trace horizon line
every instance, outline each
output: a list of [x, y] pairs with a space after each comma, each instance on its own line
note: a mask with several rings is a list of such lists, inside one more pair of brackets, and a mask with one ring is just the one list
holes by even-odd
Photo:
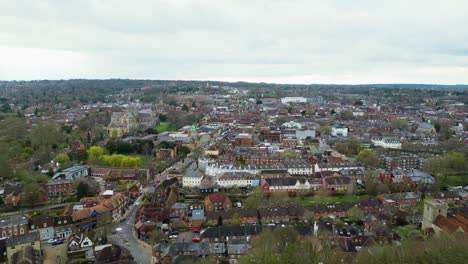
[[380, 85], [411, 85], [434, 86], [468, 86], [468, 82], [467, 84], [459, 83], [461, 84], [427, 83], [400, 83], [396, 82], [394, 83], [390, 82], [372, 83], [371, 82], [367, 83], [310, 83], [276, 82], [257, 81], [239, 80], [227, 80], [205, 79], [162, 79], [140, 78], [125, 78], [114, 77], [110, 78], [80, 78], [58, 79], [22, 79], [0, 80], [0, 82], [30, 82], [53, 81], [74, 81], [78, 80], [95, 81], [121, 80], [140, 81], [168, 81], [178, 82], [176, 81], [185, 82], [207, 82], [230, 83], [248, 83], [257, 84], [280, 85], [299, 85], [308, 86], [319, 85], [342, 86], [358, 86], [365, 85], [363, 86]]

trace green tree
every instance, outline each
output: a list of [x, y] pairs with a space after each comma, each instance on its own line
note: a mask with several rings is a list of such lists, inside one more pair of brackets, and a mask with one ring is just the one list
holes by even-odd
[[69, 154], [64, 153], [60, 153], [56, 155], [54, 159], [56, 163], [57, 162], [61, 164], [65, 163], [70, 161], [70, 159], [68, 155]]
[[448, 177], [459, 178], [464, 184], [468, 184], [468, 164], [466, 156], [463, 152], [456, 151], [452, 151], [442, 156], [432, 158], [427, 160], [424, 164], [422, 170], [429, 173], [433, 175], [440, 181], [444, 184], [448, 184]]
[[103, 158], [104, 151], [102, 148], [102, 147], [97, 146], [93, 146], [87, 151], [88, 155], [88, 162], [92, 164], [99, 164], [102, 160], [102, 156]]
[[437, 133], [439, 133], [441, 129], [441, 124], [437, 122], [435, 124], [434, 122], [434, 127]]
[[156, 244], [161, 243], [167, 239], [166, 235], [164, 235], [161, 231], [157, 230], [153, 230], [155, 231], [152, 231], [150, 237], [150, 241], [152, 244]]
[[246, 208], [259, 208], [261, 203], [264, 201], [264, 196], [261, 190], [259, 189], [255, 189], [246, 199], [244, 203]]
[[239, 226], [240, 225], [239, 214], [236, 212], [235, 212], [232, 217], [231, 222], [231, 224], [235, 226]]
[[394, 118], [390, 120], [390, 125], [393, 127], [391, 128], [403, 130], [408, 130], [409, 127], [407, 121], [404, 119], [398, 118]]
[[186, 156], [191, 152], [190, 148], [186, 146], [183, 146], [178, 148], [178, 153], [182, 155], [182, 156]]
[[353, 207], [348, 210], [348, 214], [351, 219], [355, 221], [362, 221], [364, 218], [364, 213], [360, 208], [356, 207]]
[[51, 167], [49, 167], [48, 170], [47, 175], [50, 177], [54, 176], [54, 172], [55, 173], [53, 168]]
[[28, 206], [33, 207], [38, 204], [38, 202], [40, 198], [40, 188], [39, 184], [35, 183], [28, 183], [23, 186], [22, 191], [21, 200], [24, 205]]
[[368, 167], [374, 168], [379, 166], [380, 165], [380, 161], [378, 157], [375, 156], [374, 152], [368, 149], [364, 149], [360, 151], [356, 158], [359, 161], [363, 163]]
[[353, 115], [352, 111], [348, 110], [344, 110], [346, 111], [341, 111], [340, 114], [341, 119], [344, 120], [351, 120], [353, 119]]
[[9, 145], [5, 143], [0, 143], [0, 177], [3, 178], [10, 178], [11, 174], [11, 171], [10, 166], [8, 161]]
[[160, 113], [158, 117], [160, 121], [160, 122], [164, 122], [168, 121], [167, 115], [161, 114]]
[[374, 196], [382, 192], [385, 186], [380, 180], [377, 175], [375, 171], [370, 171], [366, 177], [366, 179], [364, 183], [364, 186], [367, 193]]
[[182, 106], [182, 110], [188, 112], [189, 111], [189, 107], [185, 104]]
[[199, 167], [199, 158], [203, 156], [204, 155], [204, 151], [201, 147], [197, 147], [193, 150], [192, 154], [195, 160], [196, 160], [197, 168]]
[[78, 199], [80, 199], [84, 197], [86, 197], [91, 194], [90, 187], [87, 183], [83, 181], [79, 181], [79, 182], [76, 188], [76, 194]]
[[364, 263], [377, 264], [410, 263], [465, 263], [468, 258], [468, 239], [464, 236], [454, 236], [442, 235], [437, 237], [433, 237], [425, 240], [416, 240], [412, 239], [408, 240], [403, 240], [401, 246], [397, 246], [389, 245], [372, 247], [366, 250], [360, 250], [353, 262], [357, 264]]
[[351, 155], [355, 155], [359, 153], [362, 149], [363, 148], [363, 144], [361, 141], [354, 137], [350, 137], [347, 144], [348, 150], [348, 154]]

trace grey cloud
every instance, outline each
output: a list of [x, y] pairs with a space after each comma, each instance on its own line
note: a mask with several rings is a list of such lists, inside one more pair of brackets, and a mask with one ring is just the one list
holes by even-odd
[[[466, 52], [468, 48], [468, 19], [466, 13], [468, 2], [455, 0], [441, 1], [422, 0], [406, 1], [336, 0], [332, 1], [292, 0], [268, 1], [176, 0], [115, 1], [110, 0], [64, 1], [33, 1], [19, 0], [15, 1], [0, 1], [0, 46], [18, 48], [34, 48], [52, 51], [69, 51], [80, 55], [79, 65], [72, 68], [75, 72], [61, 70], [40, 72], [22, 71], [19, 66], [10, 71], [7, 66], [8, 61], [0, 61], [0, 78], [61, 78], [67, 76], [98, 78], [116, 77], [127, 78], [198, 79], [237, 78], [241, 80], [293, 80], [299, 75], [298, 82], [315, 82], [319, 80], [343, 82], [384, 82], [415, 82], [468, 83]], [[30, 57], [31, 64], [41, 64]]]

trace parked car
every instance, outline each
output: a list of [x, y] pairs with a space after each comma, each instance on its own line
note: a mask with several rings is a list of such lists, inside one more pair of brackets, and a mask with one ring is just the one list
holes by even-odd
[[46, 242], [50, 244], [51, 244], [57, 239], [50, 239]]
[[196, 236], [195, 235], [192, 239], [192, 242], [197, 243], [201, 241], [200, 237]]
[[50, 244], [55, 245], [63, 244], [65, 242], [62, 240], [55, 240]]
[[195, 229], [191, 231], [194, 233], [200, 233], [201, 230], [199, 229]]

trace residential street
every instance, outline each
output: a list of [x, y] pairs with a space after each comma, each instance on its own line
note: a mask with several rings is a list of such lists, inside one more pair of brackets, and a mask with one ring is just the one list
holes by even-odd
[[[134, 204], [124, 222], [115, 223], [112, 228], [113, 233], [116, 229], [121, 228], [122, 230], [114, 232], [116, 234], [112, 234], [108, 237], [111, 242], [123, 247], [130, 251], [136, 263], [150, 263], [151, 255], [151, 248], [147, 247], [144, 247], [142, 243], [136, 238], [133, 229], [133, 225], [135, 218], [136, 213], [138, 206]], [[141, 201], [141, 196], [137, 201], [138, 205]]]

